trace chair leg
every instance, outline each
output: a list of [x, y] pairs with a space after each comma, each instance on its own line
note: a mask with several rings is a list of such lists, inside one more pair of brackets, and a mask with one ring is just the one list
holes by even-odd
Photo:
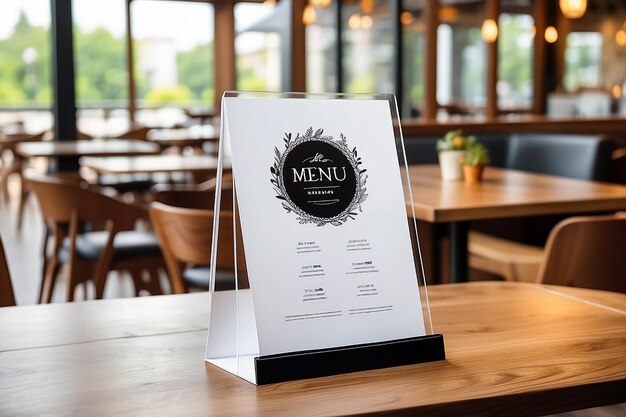
[[8, 180], [8, 173], [6, 173], [0, 172], [0, 190], [4, 195], [5, 202], [9, 201]]
[[59, 263], [57, 263], [53, 271], [52, 276], [51, 282], [50, 291], [48, 294], [47, 301], [45, 302], [50, 303], [52, 302], [52, 297], [54, 288], [56, 284], [57, 279], [60, 273], [63, 266]]
[[[21, 231], [23, 222], [24, 214], [25, 210], [26, 200], [27, 199], [29, 194], [29, 190], [22, 189], [20, 196], [19, 204], [18, 208], [17, 229], [17, 230]], [[22, 182], [22, 187], [24, 187], [23, 183]]]
[[46, 270], [42, 282], [39, 297], [39, 303], [44, 303], [42, 302], [51, 303], [52, 295], [56, 281], [56, 277], [59, 271], [60, 267], [57, 258], [55, 254], [48, 262], [46, 266]]

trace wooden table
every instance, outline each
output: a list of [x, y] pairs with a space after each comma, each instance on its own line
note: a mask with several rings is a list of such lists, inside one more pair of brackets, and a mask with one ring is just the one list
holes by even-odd
[[429, 287], [435, 330], [445, 335], [447, 360], [443, 361], [256, 387], [203, 361], [210, 301], [207, 293], [4, 308], [0, 310], [0, 415], [23, 416], [37, 415], [154, 416], [258, 415], [317, 416], [392, 413], [407, 415], [539, 415], [624, 402], [626, 397], [626, 295], [579, 289], [576, 294], [525, 283], [481, 282]]
[[586, 181], [554, 176], [490, 167], [486, 169], [483, 182], [479, 184], [467, 184], [462, 181], [441, 181], [439, 165], [412, 165], [409, 170], [416, 219], [434, 223], [450, 223], [451, 256], [450, 269], [452, 282], [462, 282], [467, 280], [468, 267], [467, 238], [469, 221], [473, 220], [555, 214], [577, 214], [598, 211], [617, 211], [626, 209], [626, 187], [619, 185]]
[[16, 154], [22, 158], [43, 157], [91, 156], [121, 156], [144, 155], [155, 155], [160, 153], [160, 147], [156, 144], [144, 141], [119, 139], [109, 139], [106, 140], [53, 141], [22, 143], [16, 147]]
[[216, 171], [218, 161], [216, 157], [205, 155], [160, 155], [156, 156], [149, 156], [104, 158], [84, 157], [80, 159], [80, 165], [92, 169], [99, 174], [125, 174], [158, 173], [185, 172], [200, 174], [212, 173]]
[[175, 147], [180, 148], [190, 147], [196, 149], [201, 149], [205, 143], [212, 143], [217, 144], [219, 140], [219, 135], [214, 134], [207, 136], [202, 136], [195, 135], [188, 129], [153, 129], [148, 136], [150, 141], [158, 144], [163, 148]]

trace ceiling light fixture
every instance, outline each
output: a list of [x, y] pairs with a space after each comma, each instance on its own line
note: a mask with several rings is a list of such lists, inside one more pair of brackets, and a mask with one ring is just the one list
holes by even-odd
[[316, 22], [316, 12], [314, 8], [314, 7], [309, 4], [308, 3], [304, 9], [302, 19], [304, 25], [310, 25]]
[[617, 45], [622, 47], [626, 46], [626, 31], [622, 29], [622, 30], [617, 31], [615, 38]]
[[545, 40], [549, 43], [555, 43], [558, 39], [558, 33], [555, 27], [553, 26], [549, 26], [545, 29], [544, 36]]
[[410, 25], [413, 21], [413, 16], [411, 12], [409, 11], [405, 11], [401, 13], [400, 18], [402, 24], [406, 26]]
[[498, 36], [498, 26], [494, 19], [486, 19], [482, 25], [481, 32], [481, 36], [484, 41], [488, 43], [492, 43], [496, 41]]
[[331, 0], [310, 0], [310, 4], [314, 7], [319, 8], [324, 8], [328, 7], [331, 3]]
[[561, 11], [566, 18], [573, 19], [577, 19], [583, 17], [586, 11], [587, 7], [587, 0], [559, 0], [559, 4]]
[[359, 13], [358, 12], [351, 15], [348, 20], [348, 27], [353, 30], [359, 29], [361, 26], [361, 17]]

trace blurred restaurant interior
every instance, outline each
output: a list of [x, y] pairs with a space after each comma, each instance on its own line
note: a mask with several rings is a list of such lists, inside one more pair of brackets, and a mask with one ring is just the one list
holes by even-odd
[[[208, 291], [210, 268], [215, 268], [215, 290], [232, 276], [237, 261], [218, 253], [216, 265], [209, 265], [220, 131], [221, 102], [224, 91], [253, 91], [395, 95], [410, 176], [421, 251], [414, 254], [423, 264], [422, 279], [433, 288], [459, 282], [520, 282], [626, 293], [626, 0], [0, 0], [0, 279], [0, 307], [167, 294]], [[479, 184], [441, 180], [439, 144], [450, 131], [453, 139], [482, 143], [488, 151], [484, 181]], [[601, 415], [624, 415], [626, 370], [620, 358], [607, 404], [621, 403]], [[197, 210], [208, 230], [188, 219], [174, 218], [180, 208]], [[582, 401], [555, 408], [555, 412], [604, 404]], [[626, 301], [616, 298], [610, 309], [620, 312], [623, 329]], [[612, 347], [623, 356], [626, 338], [622, 329]], [[237, 239], [220, 231], [221, 248]], [[224, 196], [222, 210], [234, 211]]]

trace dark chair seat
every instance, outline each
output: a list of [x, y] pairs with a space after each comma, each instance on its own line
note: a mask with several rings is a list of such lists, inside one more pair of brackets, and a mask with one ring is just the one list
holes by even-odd
[[[117, 233], [113, 242], [114, 256], [114, 260], [122, 260], [126, 258], [141, 256], [150, 256], [160, 253], [160, 249], [158, 241], [156, 237], [153, 233], [141, 231], [123, 231]], [[93, 232], [80, 234], [76, 239], [76, 250], [79, 258], [92, 262], [97, 261], [105, 246], [108, 238], [108, 232], [104, 231]], [[70, 240], [66, 238], [63, 243], [63, 245], [60, 255], [61, 259], [64, 263], [68, 261]]]
[[155, 182], [148, 176], [119, 175], [103, 175], [98, 180], [98, 185], [113, 188], [119, 193], [136, 192], [145, 192], [155, 185]]
[[[207, 290], [209, 289], [210, 273], [210, 267], [206, 266], [196, 266], [194, 267], [185, 269], [182, 275], [184, 282], [191, 288], [197, 288]], [[221, 270], [216, 270], [216, 277], [215, 290], [217, 291], [234, 290], [234, 272]]]

